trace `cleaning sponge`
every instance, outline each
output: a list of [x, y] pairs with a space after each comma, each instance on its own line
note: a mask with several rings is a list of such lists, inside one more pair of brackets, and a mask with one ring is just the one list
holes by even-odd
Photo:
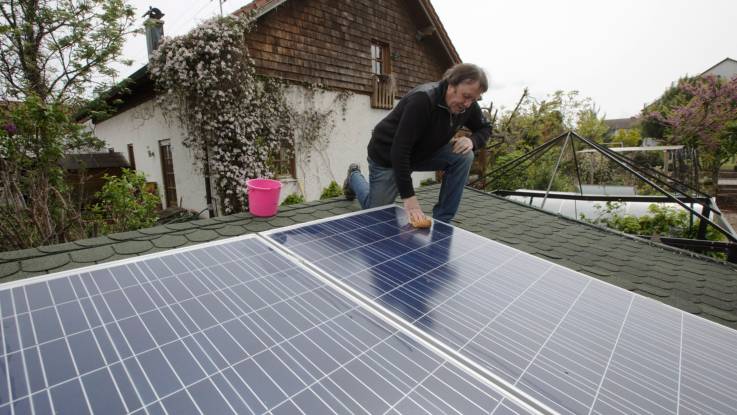
[[427, 228], [431, 227], [432, 221], [430, 218], [425, 217], [424, 219], [414, 221], [410, 221], [410, 223], [413, 227], [418, 228]]

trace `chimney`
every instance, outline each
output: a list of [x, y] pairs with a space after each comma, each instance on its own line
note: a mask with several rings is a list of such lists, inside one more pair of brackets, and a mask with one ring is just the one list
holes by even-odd
[[165, 15], [157, 8], [150, 6], [148, 11], [142, 17], [149, 17], [144, 23], [147, 46], [149, 56], [156, 50], [163, 36], [163, 21], [160, 19]]

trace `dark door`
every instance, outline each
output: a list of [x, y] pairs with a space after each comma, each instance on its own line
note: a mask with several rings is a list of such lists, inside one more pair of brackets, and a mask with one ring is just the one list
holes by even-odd
[[159, 147], [162, 166], [163, 182], [166, 206], [168, 208], [173, 207], [177, 207], [177, 198], [174, 172], [170, 141], [168, 140], [161, 140], [159, 143]]
[[134, 148], [132, 143], [127, 145], [129, 163], [131, 171], [132, 170], [136, 170], [136, 166], [134, 152]]

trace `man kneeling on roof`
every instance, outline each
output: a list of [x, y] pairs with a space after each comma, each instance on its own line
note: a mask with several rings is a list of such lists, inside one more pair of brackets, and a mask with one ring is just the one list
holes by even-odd
[[[400, 195], [411, 223], [427, 221], [415, 194], [411, 178], [412, 171], [444, 171], [438, 202], [433, 208], [433, 218], [448, 223], [457, 212], [464, 187], [467, 182], [475, 151], [483, 147], [491, 134], [491, 126], [482, 113], [477, 101], [488, 88], [487, 77], [481, 68], [473, 64], [463, 63], [454, 66], [445, 73], [442, 80], [417, 86], [406, 94], [389, 114], [377, 124], [373, 131], [368, 147], [369, 181], [364, 177], [357, 163], [351, 164], [343, 186], [344, 193], [349, 200], [357, 199], [363, 209], [391, 204]], [[460, 128], [465, 126], [472, 131], [471, 137], [453, 137]]]

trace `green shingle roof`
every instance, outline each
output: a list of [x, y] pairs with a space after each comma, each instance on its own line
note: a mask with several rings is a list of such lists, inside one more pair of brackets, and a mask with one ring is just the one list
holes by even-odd
[[324, 212], [329, 212], [327, 216], [358, 210], [358, 206], [344, 200], [334, 199], [332, 200], [282, 207], [278, 216], [270, 218], [256, 218], [246, 213], [182, 223], [165, 225], [133, 231], [113, 234], [61, 244], [8, 252], [0, 252], [0, 282], [6, 282], [33, 276], [92, 265], [129, 257], [235, 236], [258, 232], [293, 224], [325, 217]]
[[[457, 226], [599, 279], [733, 328], [737, 328], [737, 269], [735, 265], [722, 263], [694, 254], [552, 214], [499, 197], [467, 189], [455, 220]], [[194, 244], [286, 226], [358, 210], [358, 204], [340, 199], [282, 207], [277, 216], [270, 218], [255, 218], [246, 213], [150, 228], [50, 246], [0, 253], [0, 283]], [[419, 189], [417, 194], [424, 208], [429, 211], [437, 199], [438, 185]]]

